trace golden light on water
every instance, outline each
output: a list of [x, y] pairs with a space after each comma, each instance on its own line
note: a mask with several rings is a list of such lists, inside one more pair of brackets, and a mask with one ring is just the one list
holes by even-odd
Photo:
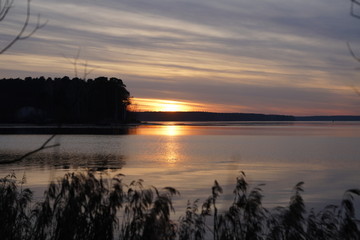
[[181, 135], [181, 128], [178, 126], [172, 125], [168, 125], [170, 126], [164, 126], [163, 130], [162, 128], [163, 133], [162, 135], [172, 136]]
[[167, 164], [172, 167], [176, 165], [175, 164], [179, 163], [180, 159], [179, 160], [181, 153], [181, 147], [177, 140], [180, 138], [176, 137], [184, 134], [182, 126], [172, 125], [167, 125], [160, 128], [162, 131], [162, 135], [166, 136], [166, 144], [164, 144], [164, 148], [166, 161]]
[[181, 158], [182, 152], [181, 145], [179, 142], [180, 137], [185, 135], [192, 134], [188, 126], [171, 125], [171, 123], [168, 125], [156, 125], [144, 126], [137, 128], [135, 134], [144, 135], [154, 135], [161, 136], [161, 142], [162, 140], [161, 149], [161, 154], [157, 159], [167, 166], [172, 168], [181, 162]]
[[172, 140], [168, 139], [170, 140], [165, 144], [165, 155], [167, 163], [168, 164], [171, 166], [175, 164], [179, 161], [179, 146], [176, 141]]
[[192, 134], [191, 129], [193, 129], [189, 126], [169, 125], [155, 125], [153, 126], [148, 126], [139, 128], [138, 127], [134, 133], [134, 134], [141, 135], [158, 135], [167, 137], [185, 135], [190, 135]]

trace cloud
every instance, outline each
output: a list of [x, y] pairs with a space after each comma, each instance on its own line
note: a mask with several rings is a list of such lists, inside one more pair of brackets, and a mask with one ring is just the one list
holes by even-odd
[[[207, 82], [207, 84], [200, 84], [194, 81], [193, 83], [186, 83], [179, 81], [159, 84], [159, 88], [151, 89], [151, 83], [147, 84], [139, 84], [129, 82], [128, 86], [137, 90], [140, 96], [151, 97], [161, 96], [165, 99], [170, 99], [190, 101], [209, 106], [205, 111], [222, 111], [229, 112], [242, 110], [247, 112], [288, 114], [297, 115], [302, 115], [307, 114], [311, 115], [331, 113], [332, 114], [360, 114], [360, 110], [354, 111], [360, 103], [360, 99], [350, 87], [346, 89], [336, 89], [298, 88], [275, 86], [271, 87], [267, 86], [258, 86], [232, 83], [224, 84], [220, 82]], [[174, 96], [179, 96], [179, 98], [174, 98]]]
[[[244, 109], [280, 111], [293, 108], [293, 112], [307, 111], [315, 112], [322, 108], [329, 112], [340, 111], [357, 113], [358, 98], [351, 97], [351, 85], [357, 85], [356, 79], [359, 75], [356, 70], [357, 64], [351, 57], [346, 47], [346, 41], [350, 41], [355, 51], [360, 44], [360, 37], [358, 29], [358, 20], [349, 17], [349, 4], [333, 0], [326, 1], [242, 0], [200, 0], [196, 1], [184, 0], [121, 1], [109, 0], [100, 1], [90, 0], [75, 1], [33, 0], [32, 5], [33, 13], [41, 13], [43, 18], [49, 20], [48, 25], [36, 33], [32, 38], [18, 43], [8, 52], [0, 57], [0, 70], [4, 77], [18, 77], [47, 75], [52, 77], [73, 74], [73, 66], [64, 56], [71, 59], [76, 56], [77, 50], [81, 48], [80, 58], [82, 62], [87, 61], [95, 70], [91, 77], [99, 75], [115, 76], [123, 79], [134, 96], [146, 98], [174, 99], [232, 106]], [[20, 3], [0, 32], [1, 43], [7, 42], [14, 33], [14, 26], [19, 25], [23, 10]]]

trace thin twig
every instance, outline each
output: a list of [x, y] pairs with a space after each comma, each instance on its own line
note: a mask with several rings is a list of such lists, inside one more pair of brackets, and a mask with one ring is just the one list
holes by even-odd
[[360, 92], [359, 89], [354, 86], [352, 86], [352, 87], [356, 94], [360, 96]]
[[88, 75], [89, 75], [95, 70], [99, 67], [97, 67], [93, 68], [88, 71], [88, 62], [86, 59], [84, 66], [84, 73], [83, 80], [85, 80], [86, 82]]
[[88, 76], [95, 70], [99, 67], [95, 67], [89, 70], [88, 71], [88, 67], [89, 65], [87, 60], [84, 61], [84, 63], [79, 63], [80, 55], [81, 51], [81, 47], [79, 47], [77, 51], [77, 52], [76, 56], [72, 59], [71, 59], [67, 57], [63, 54], [62, 54], [64, 58], [68, 60], [73, 65], [75, 77], [76, 78], [80, 77], [78, 75], [79, 70], [78, 67], [79, 65], [82, 66], [83, 66], [83, 71], [84, 69], [83, 76], [83, 80], [86, 81]]
[[8, 13], [10, 9], [11, 8], [12, 8], [14, 0], [6, 0], [4, 4], [3, 5], [1, 0], [0, 1], [0, 21], [1, 21], [5, 18]]
[[[347, 46], [349, 51], [351, 55], [356, 61], [360, 62], [360, 57], [357, 56], [352, 49], [349, 42], [347, 42]], [[358, 89], [354, 86], [352, 86], [352, 88], [355, 92], [356, 94], [360, 96], [360, 92], [359, 89]]]
[[355, 5], [360, 6], [360, 2], [356, 0], [351, 0], [351, 2], [350, 15], [353, 17], [360, 19], [360, 15], [355, 13], [354, 6]]
[[4, 53], [7, 50], [14, 44], [17, 42], [17, 41], [26, 39], [30, 37], [38, 30], [42, 28], [46, 25], [48, 21], [45, 21], [45, 22], [41, 24], [40, 21], [40, 15], [38, 15], [37, 23], [33, 30], [29, 33], [26, 35], [24, 35], [29, 23], [31, 14], [30, 7], [31, 3], [30, 5], [31, 0], [27, 0], [27, 12], [25, 21], [22, 28], [19, 32], [17, 36], [1, 50], [0, 49], [0, 54]]
[[77, 71], [78, 60], [80, 56], [81, 48], [79, 47], [77, 51], [77, 53], [75, 57], [74, 56], [73, 60], [67, 57], [63, 54], [62, 54], [64, 58], [68, 60], [72, 65], [73, 63], [75, 78], [78, 78], [78, 69]]
[[349, 42], [347, 42], [347, 46], [349, 51], [351, 55], [356, 61], [360, 62], [360, 57], [357, 56], [352, 49]]
[[27, 157], [45, 149], [52, 148], [60, 146], [60, 144], [46, 145], [57, 135], [55, 134], [49, 138], [38, 148], [25, 154], [18, 158], [12, 160], [4, 161], [0, 161], [0, 164], [8, 164], [18, 162], [26, 158]]

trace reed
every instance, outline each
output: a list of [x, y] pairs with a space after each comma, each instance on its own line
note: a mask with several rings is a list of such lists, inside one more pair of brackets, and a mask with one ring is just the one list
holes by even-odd
[[30, 218], [30, 205], [32, 198], [32, 194], [31, 190], [22, 187], [25, 180], [25, 175], [21, 180], [17, 180], [15, 174], [13, 173], [5, 177], [0, 179], [0, 233], [1, 239], [24, 239], [29, 237], [32, 232], [32, 228]]
[[175, 211], [172, 198], [180, 193], [172, 187], [167, 187], [160, 190], [155, 187], [144, 187], [144, 181], [140, 179], [127, 184], [123, 182], [123, 175], [119, 174], [110, 179], [92, 171], [81, 173], [68, 173], [56, 182], [52, 182], [44, 193], [44, 197], [42, 201], [34, 203], [32, 199], [32, 190], [22, 187], [25, 179], [17, 180], [14, 173], [0, 179], [0, 233], [1, 239], [45, 240], [50, 239], [103, 239], [150, 240], [154, 239], [165, 240], [177, 239], [182, 240], [200, 240], [204, 239], [225, 240], [246, 240], [329, 239], [360, 239], [359, 220], [356, 214], [355, 197], [360, 196], [360, 189], [350, 189], [345, 191], [340, 205], [329, 205], [317, 212], [312, 208], [307, 214], [306, 206], [302, 196], [304, 183], [300, 182], [294, 186], [293, 193], [287, 206], [281, 206], [271, 209], [265, 208], [262, 204], [263, 197], [262, 184], [251, 188], [246, 180], [246, 175], [242, 172], [236, 179], [233, 195], [233, 200], [225, 211], [219, 211], [217, 205], [218, 198], [223, 191], [219, 183], [215, 180], [209, 197], [200, 205], [200, 200], [188, 201], [184, 215], [175, 221], [172, 215]]

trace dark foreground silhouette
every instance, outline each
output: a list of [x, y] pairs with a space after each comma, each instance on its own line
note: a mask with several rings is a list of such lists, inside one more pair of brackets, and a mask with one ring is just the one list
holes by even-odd
[[77, 78], [70, 79], [66, 76], [61, 78], [34, 78], [28, 77], [24, 79], [0, 79], [0, 123], [25, 123], [48, 124], [52, 123], [59, 124], [73, 123], [80, 124], [100, 124], [121, 123], [128, 122], [127, 107], [130, 103], [130, 94], [127, 90], [125, 85], [121, 79], [114, 78], [100, 77], [93, 79], [84, 80]]
[[351, 189], [346, 191], [339, 206], [330, 205], [318, 212], [312, 210], [306, 213], [306, 208], [301, 194], [303, 190], [303, 182], [298, 183], [295, 187], [288, 206], [269, 209], [262, 206], [262, 194], [261, 185], [250, 189], [243, 172], [236, 180], [233, 195], [234, 199], [225, 212], [218, 211], [217, 204], [218, 197], [223, 192], [221, 187], [216, 180], [212, 186], [210, 196], [201, 205], [198, 200], [188, 203], [184, 215], [175, 221], [172, 217], [174, 210], [172, 203], [172, 197], [180, 193], [176, 189], [169, 187], [159, 190], [154, 187], [144, 189], [142, 180], [134, 181], [126, 185], [122, 180], [122, 175], [117, 175], [110, 180], [102, 177], [94, 172], [89, 171], [85, 173], [69, 173], [55, 183], [51, 183], [44, 193], [44, 200], [36, 203], [32, 202], [32, 190], [21, 187], [24, 180], [17, 180], [15, 174], [0, 179], [0, 233], [1, 239], [87, 239], [212, 239], [216, 240], [229, 239], [348, 239], [360, 239], [359, 220], [356, 216], [355, 211], [354, 197], [360, 195], [360, 189]]

